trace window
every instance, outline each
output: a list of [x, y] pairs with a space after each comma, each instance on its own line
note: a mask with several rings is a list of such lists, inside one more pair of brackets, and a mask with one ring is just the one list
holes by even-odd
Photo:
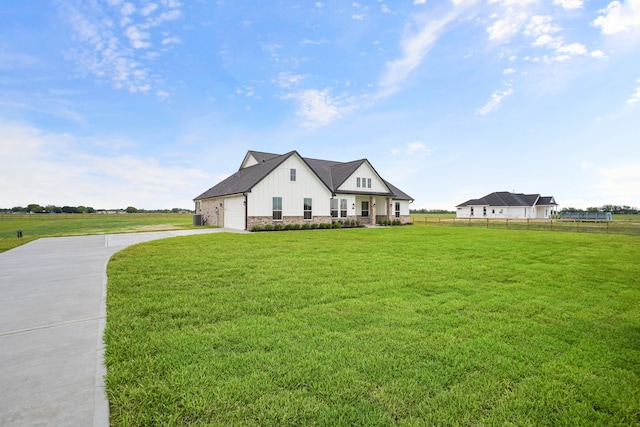
[[470, 209], [470, 215], [473, 216], [474, 214], [474, 209], [472, 206]]
[[282, 197], [273, 197], [273, 206], [272, 219], [275, 220], [282, 220]]
[[343, 217], [347, 217], [347, 199], [340, 199], [340, 217], [345, 218]]
[[362, 187], [361, 186], [361, 178], [359, 177], [357, 177], [357, 179], [356, 183], [358, 188]]
[[487, 208], [485, 207], [483, 207], [483, 216], [486, 216], [487, 214]]
[[400, 218], [400, 202], [396, 202], [395, 205], [395, 216], [396, 218]]
[[369, 217], [369, 202], [367, 201], [362, 201], [361, 206], [361, 216], [364, 217]]
[[304, 212], [304, 219], [307, 220], [311, 220], [312, 218], [312, 199], [310, 198], [304, 198], [304, 208], [303, 206]]
[[370, 188], [371, 188], [371, 178], [368, 178], [367, 181], [367, 187]]
[[296, 181], [296, 170], [297, 169], [294, 168], [290, 169], [290, 181]]
[[331, 216], [334, 217], [338, 217], [338, 199], [331, 199]]

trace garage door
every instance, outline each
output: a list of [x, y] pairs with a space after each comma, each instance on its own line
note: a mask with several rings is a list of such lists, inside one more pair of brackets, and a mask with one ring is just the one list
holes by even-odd
[[240, 197], [228, 198], [224, 200], [224, 227], [227, 228], [239, 229], [243, 230], [246, 228], [245, 221], [245, 207], [244, 202], [245, 200], [243, 196]]

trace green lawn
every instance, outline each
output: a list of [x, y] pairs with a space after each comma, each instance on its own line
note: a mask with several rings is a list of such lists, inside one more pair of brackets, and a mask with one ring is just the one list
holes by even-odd
[[[192, 215], [186, 214], [139, 214], [48, 214], [26, 215], [0, 214], [0, 253], [29, 242], [38, 238], [68, 235], [76, 235], [146, 231], [162, 229], [168, 229], [187, 228], [192, 226]], [[17, 230], [22, 230], [23, 238], [17, 238]]]
[[136, 245], [114, 255], [108, 267], [107, 325], [105, 334], [107, 374], [106, 383], [113, 426], [159, 425], [274, 426], [299, 425], [345, 426], [500, 425], [536, 426], [636, 425], [640, 424], [640, 237], [631, 236], [407, 226], [383, 229], [322, 230], [244, 234], [220, 234], [173, 238]]

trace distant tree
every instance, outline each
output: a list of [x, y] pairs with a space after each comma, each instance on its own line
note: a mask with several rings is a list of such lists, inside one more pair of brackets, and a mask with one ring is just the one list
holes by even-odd
[[29, 204], [27, 207], [27, 212], [40, 213], [44, 211], [44, 208], [41, 206], [37, 204]]
[[13, 212], [25, 212], [26, 210], [26, 208], [18, 206], [11, 208], [12, 213]]
[[130, 206], [126, 208], [126, 212], [129, 213], [134, 213], [138, 212], [138, 209], [132, 206]]
[[76, 208], [77, 212], [78, 213], [82, 213], [80, 214], [86, 213], [87, 208], [84, 206], [81, 205]]
[[87, 207], [86, 210], [87, 213], [95, 213], [95, 209], [92, 207]]
[[63, 206], [62, 208], [62, 212], [65, 213], [78, 213], [78, 211], [77, 207], [69, 206]]

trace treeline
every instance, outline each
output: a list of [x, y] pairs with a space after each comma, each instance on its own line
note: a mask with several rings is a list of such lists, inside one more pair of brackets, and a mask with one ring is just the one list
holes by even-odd
[[0, 208], [0, 213], [19, 213], [42, 214], [52, 214], [65, 213], [69, 214], [102, 213], [192, 213], [193, 211], [189, 209], [178, 208], [150, 210], [140, 209], [130, 206], [124, 209], [94, 209], [93, 207], [79, 206], [61, 206], [50, 205], [42, 206], [38, 204], [30, 204], [25, 207], [17, 206], [10, 208]]
[[410, 214], [454, 214], [455, 212], [456, 211], [452, 211], [437, 209], [432, 209], [428, 210], [423, 208], [424, 209], [410, 209]]
[[[585, 210], [588, 212], [610, 212], [613, 214], [639, 214], [640, 211], [637, 207], [633, 207], [625, 205], [621, 206], [617, 205], [604, 205], [599, 207], [589, 207]], [[570, 207], [560, 209], [561, 212], [567, 212], [571, 213], [576, 212], [582, 212], [586, 211], [582, 209], [578, 209], [571, 207]]]

